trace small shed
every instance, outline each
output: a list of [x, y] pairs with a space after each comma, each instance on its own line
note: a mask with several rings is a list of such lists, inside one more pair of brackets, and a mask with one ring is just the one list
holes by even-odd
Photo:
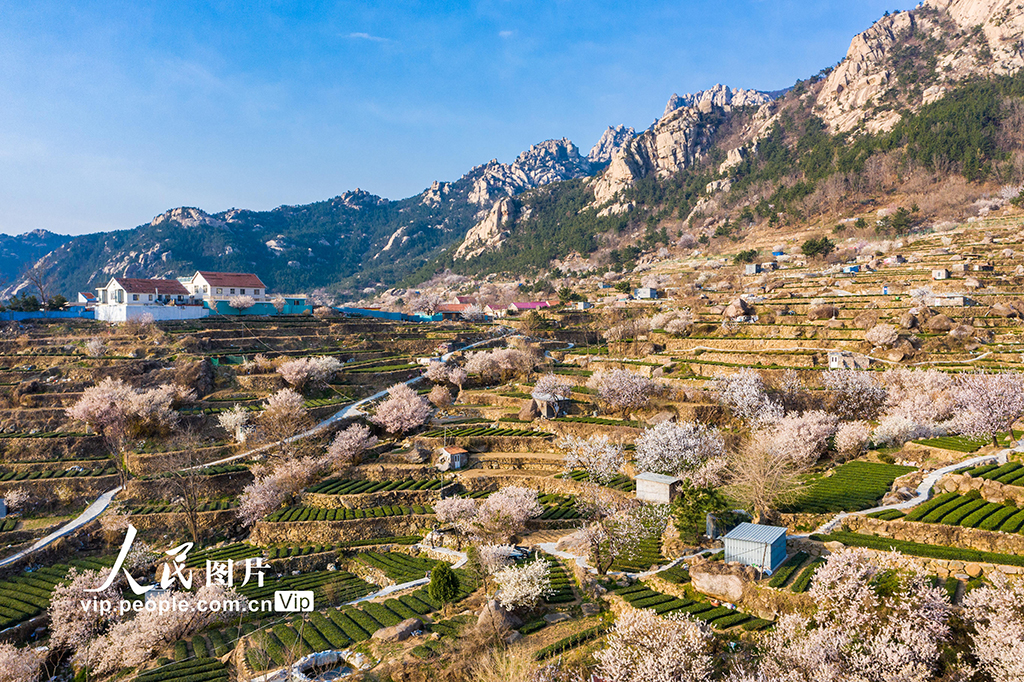
[[745, 265], [745, 274], [750, 275], [759, 274], [761, 271], [761, 265], [757, 263], [749, 263]]
[[465, 467], [468, 462], [468, 451], [459, 447], [447, 446], [440, 449], [437, 461], [437, 468], [442, 471], [459, 470]]
[[829, 369], [867, 369], [870, 365], [871, 361], [869, 357], [861, 354], [842, 350], [830, 350], [828, 354]]
[[637, 299], [656, 299], [659, 297], [658, 290], [652, 287], [640, 287], [635, 289], [634, 296]]
[[770, 526], [751, 523], [741, 523], [724, 536], [725, 554], [724, 561], [729, 562], [738, 562], [770, 573], [785, 561], [787, 552], [786, 547], [787, 531], [785, 527]]
[[842, 272], [846, 274], [855, 274], [860, 272], [860, 265], [847, 265], [842, 268]]
[[942, 268], [932, 270], [932, 280], [944, 280], [950, 278], [950, 273], [948, 269]]
[[662, 504], [669, 504], [678, 496], [681, 483], [679, 478], [648, 472], [636, 476], [636, 496], [638, 500]]
[[544, 418], [551, 419], [564, 415], [570, 400], [547, 393], [534, 391], [531, 395], [540, 416]]

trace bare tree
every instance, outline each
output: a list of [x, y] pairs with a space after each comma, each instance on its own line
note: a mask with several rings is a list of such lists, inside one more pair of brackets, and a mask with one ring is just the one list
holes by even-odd
[[197, 453], [202, 444], [199, 434], [191, 428], [182, 432], [176, 440], [178, 452], [167, 460], [171, 468], [163, 479], [163, 489], [173, 503], [177, 505], [184, 516], [187, 528], [193, 542], [198, 544], [200, 533], [200, 509], [205, 502], [209, 491], [208, 482], [201, 466], [202, 462]]
[[760, 523], [772, 512], [795, 498], [801, 481], [799, 476], [804, 470], [801, 463], [790, 456], [787, 443], [779, 442], [767, 433], [761, 433], [754, 437], [742, 450], [731, 457], [730, 466], [731, 484], [729, 488], [730, 495], [754, 513], [755, 522]]

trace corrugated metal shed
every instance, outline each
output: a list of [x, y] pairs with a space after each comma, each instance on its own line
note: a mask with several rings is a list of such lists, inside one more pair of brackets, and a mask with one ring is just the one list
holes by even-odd
[[749, 523], [741, 523], [723, 538], [725, 545], [725, 562], [739, 562], [769, 572], [773, 571], [786, 559], [786, 528]]

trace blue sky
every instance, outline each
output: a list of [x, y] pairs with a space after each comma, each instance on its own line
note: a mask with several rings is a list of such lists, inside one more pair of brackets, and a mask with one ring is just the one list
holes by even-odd
[[356, 187], [393, 199], [416, 194], [436, 179], [451, 180], [493, 157], [507, 162], [532, 143], [565, 135], [586, 152], [608, 125], [625, 124], [642, 130], [661, 114], [669, 95], [702, 89], [718, 83], [766, 90], [781, 89], [842, 59], [852, 37], [888, 10], [913, 6], [872, 0], [738, 0], [657, 2], [644, 1], [490, 0], [479, 2], [186, 2], [34, 2], [0, 3], [0, 232], [15, 234], [37, 228], [70, 234], [132, 227], [173, 206], [188, 205], [214, 212], [233, 207], [264, 209], [325, 199]]

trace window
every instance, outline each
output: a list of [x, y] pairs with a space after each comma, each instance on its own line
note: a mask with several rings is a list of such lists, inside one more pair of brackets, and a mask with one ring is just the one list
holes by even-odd
[[233, 288], [230, 289], [230, 294], [235, 294], [235, 289]]
[[240, 290], [240, 294], [243, 295], [245, 294], [245, 289], [243, 288], [241, 289]]
[[137, 294], [133, 294], [133, 301], [138, 301], [139, 299], [139, 295]]
[[204, 294], [207, 293], [208, 293], [208, 287], [207, 285], [203, 285], [202, 290]]
[[255, 288], [253, 292], [255, 296], [260, 294], [260, 290], [257, 288], [256, 290]]
[[216, 291], [217, 294], [222, 294], [222, 288], [217, 288]]
[[150, 293], [148, 297], [149, 301], [153, 301], [154, 297], [154, 295]]

